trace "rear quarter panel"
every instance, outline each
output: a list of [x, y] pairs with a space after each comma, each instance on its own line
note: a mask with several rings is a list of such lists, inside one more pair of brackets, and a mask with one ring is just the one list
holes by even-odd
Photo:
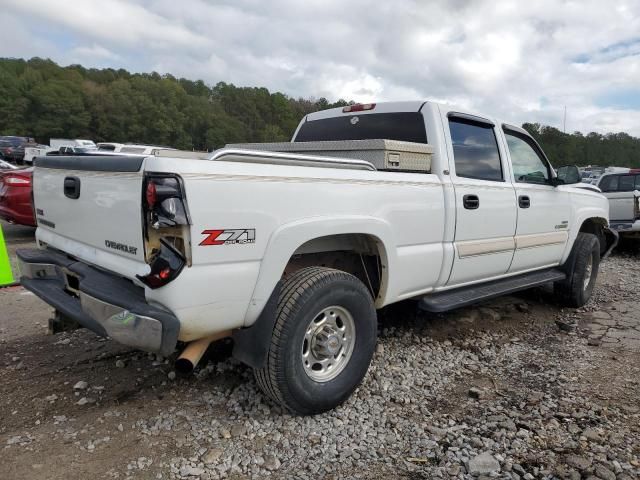
[[[183, 322], [181, 340], [197, 338], [209, 332], [252, 324], [258, 316], [295, 250], [309, 240], [328, 235], [348, 233], [366, 233], [379, 240], [387, 258], [388, 279], [383, 297], [378, 300], [378, 306], [429, 291], [437, 280], [441, 265], [445, 210], [441, 184], [435, 175], [389, 172], [379, 172], [163, 158], [157, 157], [147, 161], [145, 170], [175, 172], [183, 178], [192, 223], [191, 232], [193, 266], [182, 272], [171, 287], [148, 292], [148, 296], [172, 309]], [[202, 244], [208, 237], [207, 231], [228, 229], [255, 231], [255, 242], [211, 246]]]

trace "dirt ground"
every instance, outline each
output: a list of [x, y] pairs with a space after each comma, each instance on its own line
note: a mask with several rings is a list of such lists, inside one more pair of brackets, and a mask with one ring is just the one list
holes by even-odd
[[[0, 290], [0, 479], [173, 478], [192, 474], [178, 469], [178, 459], [190, 459], [194, 463], [210, 445], [205, 441], [194, 442], [193, 417], [200, 422], [217, 421], [216, 425], [235, 425], [239, 422], [258, 422], [268, 433], [261, 441], [271, 442], [268, 429], [273, 419], [284, 414], [260, 395], [249, 369], [228, 359], [227, 346], [219, 345], [196, 375], [173, 378], [172, 359], [162, 359], [104, 340], [85, 330], [48, 335], [47, 322], [53, 311], [44, 303], [19, 286]], [[429, 411], [439, 418], [478, 413], [467, 400], [469, 388], [476, 385], [488, 394], [488, 402], [521, 402], [522, 380], [529, 373], [545, 370], [549, 361], [564, 374], [563, 392], [557, 392], [545, 381], [534, 387], [559, 398], [568, 393], [585, 398], [602, 409], [627, 412], [630, 433], [640, 439], [638, 420], [640, 385], [640, 315], [632, 296], [640, 284], [640, 275], [633, 275], [635, 283], [622, 285], [618, 271], [603, 266], [594, 303], [580, 310], [562, 310], [554, 304], [548, 291], [540, 289], [490, 302], [482, 307], [444, 315], [416, 315], [413, 303], [405, 303], [386, 310], [381, 317], [381, 343], [386, 350], [394, 346], [385, 339], [385, 329], [413, 338], [416, 350], [426, 341], [442, 346], [459, 345], [472, 351], [488, 333], [506, 345], [516, 345], [528, 359], [511, 372], [507, 366], [499, 375], [470, 369], [450, 377], [445, 394], [424, 400]], [[17, 248], [33, 245], [33, 229], [2, 225], [11, 256]], [[364, 478], [394, 475], [417, 478], [400, 462], [393, 465], [373, 464]], [[247, 393], [247, 404], [230, 408], [218, 399], [240, 390]], [[621, 334], [611, 323], [623, 316], [629, 327], [628, 334]], [[172, 426], [165, 428], [161, 425], [165, 414], [171, 414]], [[251, 473], [242, 474], [230, 472], [228, 478], [250, 478]], [[356, 468], [344, 471], [339, 476], [358, 476]], [[568, 345], [578, 345], [584, 354], [574, 355]], [[637, 441], [629, 454], [629, 458], [638, 458]], [[380, 371], [377, 355], [373, 368], [375, 379]], [[274, 476], [288, 476], [285, 464]], [[201, 478], [217, 478], [210, 472]]]

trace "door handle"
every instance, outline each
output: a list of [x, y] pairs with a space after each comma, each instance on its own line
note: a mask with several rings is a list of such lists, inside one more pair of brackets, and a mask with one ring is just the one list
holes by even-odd
[[64, 180], [64, 195], [69, 198], [74, 199], [78, 199], [80, 195], [80, 179], [77, 177], [66, 177]]
[[463, 205], [465, 209], [474, 210], [479, 208], [480, 204], [479, 197], [473, 194], [463, 195]]
[[525, 195], [522, 195], [518, 197], [518, 203], [520, 208], [529, 208], [530, 206], [530, 197]]

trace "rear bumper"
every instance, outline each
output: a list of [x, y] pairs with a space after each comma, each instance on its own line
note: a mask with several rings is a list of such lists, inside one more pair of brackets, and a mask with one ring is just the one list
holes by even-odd
[[24, 249], [17, 252], [21, 274], [20, 280], [22, 285], [65, 315], [101, 336], [108, 336], [117, 342], [143, 350], [168, 355], [175, 350], [180, 327], [179, 320], [168, 310], [146, 303], [144, 289], [135, 285], [128, 280], [77, 261], [61, 253], [51, 250]]
[[31, 203], [30, 194], [31, 188], [15, 188], [0, 192], [0, 217], [11, 223], [15, 223], [30, 226], [36, 226], [36, 224]]
[[623, 233], [640, 232], [640, 220], [630, 221], [614, 221], [610, 222], [610, 228], [622, 234]]

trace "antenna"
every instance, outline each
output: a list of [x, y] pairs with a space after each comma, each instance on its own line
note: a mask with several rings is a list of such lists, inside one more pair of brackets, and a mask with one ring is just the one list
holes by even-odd
[[566, 133], [566, 116], [567, 108], [565, 104], [564, 109], [563, 126], [563, 133]]

